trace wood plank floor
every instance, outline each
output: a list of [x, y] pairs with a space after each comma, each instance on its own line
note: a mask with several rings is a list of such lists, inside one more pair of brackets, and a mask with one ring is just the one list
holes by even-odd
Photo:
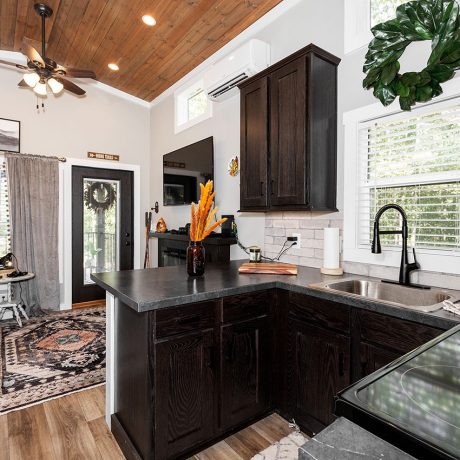
[[[0, 460], [123, 460], [124, 457], [105, 423], [104, 414], [105, 394], [102, 386], [53, 400], [2, 416], [0, 416]], [[289, 426], [287, 421], [274, 414], [233, 435], [192, 457], [193, 460], [247, 460], [294, 430]]]

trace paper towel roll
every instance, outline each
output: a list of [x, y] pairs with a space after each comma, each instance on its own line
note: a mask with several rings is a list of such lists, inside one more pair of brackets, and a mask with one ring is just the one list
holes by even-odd
[[[323, 265], [323, 269], [329, 271], [336, 271], [343, 272], [340, 268], [340, 237], [338, 228], [324, 228], [324, 256]], [[333, 272], [328, 274], [334, 274]]]

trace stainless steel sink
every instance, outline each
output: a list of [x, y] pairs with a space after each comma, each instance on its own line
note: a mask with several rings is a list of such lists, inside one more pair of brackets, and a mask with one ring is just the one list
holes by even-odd
[[424, 312], [432, 312], [441, 309], [443, 300], [457, 301], [456, 297], [443, 291], [434, 289], [426, 290], [378, 281], [365, 280], [359, 279], [347, 279], [342, 281], [323, 283], [312, 285], [309, 287], [331, 291], [343, 295], [360, 297], [380, 302], [393, 304], [401, 307]]

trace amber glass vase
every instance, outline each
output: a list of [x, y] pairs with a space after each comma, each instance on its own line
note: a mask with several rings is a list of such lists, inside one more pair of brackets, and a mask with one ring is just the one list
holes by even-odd
[[205, 249], [201, 241], [190, 241], [189, 245], [187, 248], [186, 258], [188, 275], [193, 277], [202, 276], [205, 270]]

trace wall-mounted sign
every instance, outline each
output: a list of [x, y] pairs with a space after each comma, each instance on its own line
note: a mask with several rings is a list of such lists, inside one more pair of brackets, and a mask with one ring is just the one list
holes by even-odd
[[102, 153], [94, 152], [88, 152], [88, 155], [87, 153], [88, 158], [105, 160], [118, 161], [119, 161], [120, 157], [119, 155]]

